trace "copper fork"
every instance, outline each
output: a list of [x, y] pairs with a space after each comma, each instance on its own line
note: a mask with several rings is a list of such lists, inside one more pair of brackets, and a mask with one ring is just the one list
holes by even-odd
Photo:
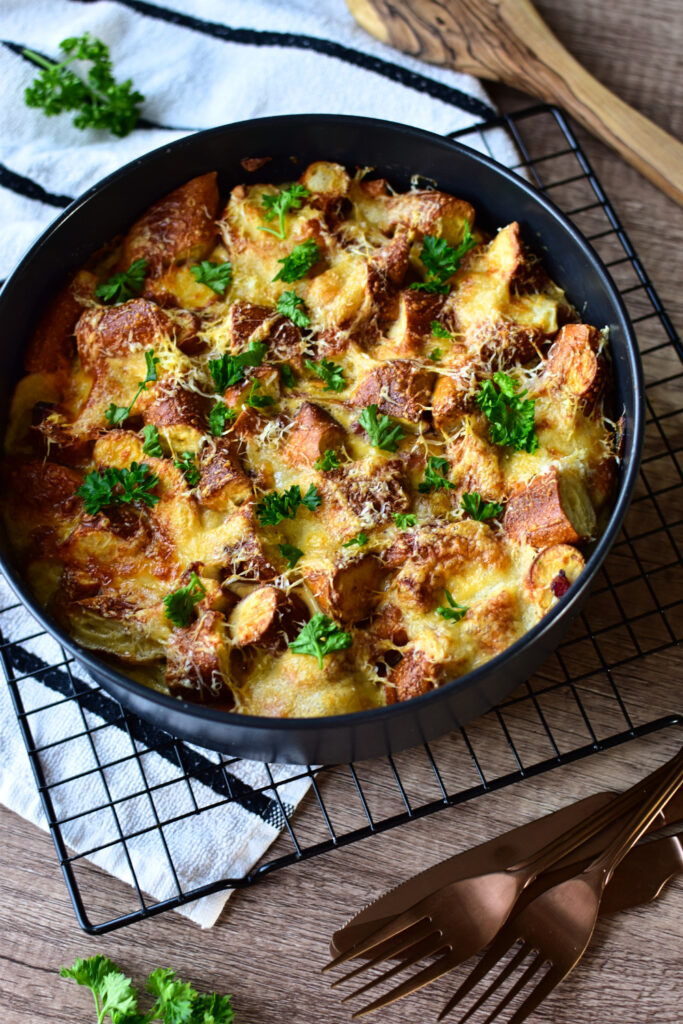
[[618, 866], [647, 830], [650, 824], [683, 782], [683, 752], [682, 750], [644, 804], [628, 817], [617, 835], [604, 851], [581, 873], [544, 891], [512, 916], [501, 930], [489, 950], [438, 1015], [440, 1021], [495, 967], [501, 963], [517, 944], [522, 944], [459, 1021], [463, 1024], [495, 994], [499, 994], [504, 984], [523, 963], [532, 957], [525, 969], [486, 1018], [484, 1024], [492, 1024], [533, 979], [538, 982], [509, 1019], [507, 1024], [521, 1024], [576, 966], [587, 948], [594, 930], [604, 889]]
[[341, 984], [379, 964], [404, 954], [400, 962], [348, 995], [344, 1001], [354, 998], [427, 957], [437, 956], [436, 960], [353, 1015], [357, 1017], [387, 1005], [432, 982], [487, 946], [504, 924], [522, 891], [540, 875], [615, 820], [641, 803], [663, 776], [683, 759], [683, 749], [673, 760], [608, 804], [587, 817], [581, 825], [555, 839], [533, 855], [505, 869], [457, 880], [424, 898], [389, 922], [376, 929], [325, 966], [325, 971], [381, 947], [378, 953], [334, 984]]

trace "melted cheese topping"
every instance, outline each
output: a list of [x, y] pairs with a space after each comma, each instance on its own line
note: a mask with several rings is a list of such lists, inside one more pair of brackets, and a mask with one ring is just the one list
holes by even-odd
[[[130, 240], [140, 249], [142, 232], [135, 224], [119, 249], [79, 275], [70, 289], [82, 312], [75, 327], [77, 353], [72, 355], [71, 329], [47, 313], [46, 341], [14, 394], [5, 444], [8, 468], [4, 512], [11, 539], [33, 591], [79, 642], [116, 658], [134, 676], [161, 690], [258, 715], [307, 717], [354, 711], [404, 699], [455, 678], [503, 650], [540, 619], [581, 571], [582, 556], [570, 546], [595, 540], [598, 518], [610, 498], [614, 432], [603, 414], [605, 351], [579, 333], [587, 367], [585, 389], [569, 386], [563, 346], [575, 336], [558, 324], [578, 320], [564, 295], [525, 249], [514, 223], [489, 240], [475, 230], [475, 245], [440, 294], [410, 288], [424, 278], [423, 241], [426, 234], [457, 247], [475, 215], [469, 204], [436, 190], [395, 194], [386, 184], [321, 161], [301, 175], [309, 197], [285, 216], [285, 238], [275, 237], [276, 220], [265, 221], [263, 195], [278, 195], [275, 185], [234, 188], [202, 257], [215, 264], [230, 260], [233, 277], [224, 295], [197, 281], [188, 258], [158, 264], [159, 240], [144, 227], [158, 263], [140, 298], [106, 309], [94, 298], [94, 284], [107, 279]], [[502, 369], [518, 381], [533, 402], [538, 449], [532, 453], [494, 444], [476, 398], [483, 381]], [[156, 476], [155, 504], [119, 505], [89, 516], [76, 492], [89, 472], [129, 466], [144, 462]], [[352, 639], [349, 647], [316, 658], [288, 647], [310, 616], [323, 613]], [[264, 343], [265, 357], [222, 395], [216, 393], [210, 362], [245, 352], [255, 342]], [[301, 504], [293, 517], [269, 526], [263, 517], [264, 496], [298, 487], [319, 497], [317, 509]], [[394, 451], [377, 448], [358, 420], [369, 405], [402, 429]], [[291, 283], [273, 280], [295, 245], [314, 240], [320, 257], [305, 275]], [[203, 590], [181, 626], [169, 619], [163, 598], [190, 583], [194, 572]], [[146, 384], [123, 424], [112, 430], [105, 414], [110, 405], [128, 405], [145, 375], [145, 351], [154, 348], [158, 380]], [[294, 291], [311, 323], [301, 330], [276, 310], [283, 293]], [[210, 434], [208, 412], [221, 402], [230, 410], [222, 438]], [[467, 493], [494, 507], [483, 522], [469, 517], [462, 502]], [[145, 454], [142, 427], [156, 426], [163, 455]], [[331, 364], [343, 376], [341, 390], [331, 390], [314, 368]], [[187, 481], [180, 457], [196, 465], [200, 482]], [[427, 468], [432, 457], [443, 483], [429, 488]], [[176, 191], [178, 224], [183, 223], [183, 189]], [[323, 471], [319, 461], [329, 449], [335, 467]]]

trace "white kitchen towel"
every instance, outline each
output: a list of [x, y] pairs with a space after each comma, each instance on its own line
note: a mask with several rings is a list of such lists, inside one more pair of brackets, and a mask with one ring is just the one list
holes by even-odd
[[[0, 280], [6, 277], [26, 249], [70, 200], [122, 165], [144, 153], [199, 129], [266, 115], [313, 112], [374, 116], [443, 133], [471, 126], [493, 113], [487, 94], [477, 80], [416, 61], [376, 42], [356, 25], [342, 0], [169, 0], [163, 5], [142, 0], [0, 0]], [[85, 672], [61, 665], [63, 654], [46, 633], [16, 645], [12, 642], [40, 632], [3, 582], [0, 594], [0, 639], [19, 684], [34, 745], [42, 749], [40, 765], [61, 830], [68, 847], [159, 900], [172, 899], [178, 892], [171, 861], [183, 892], [226, 878], [241, 878], [259, 860], [284, 825], [283, 808], [288, 814], [304, 796], [311, 780], [296, 769], [272, 768], [273, 778], [262, 764], [229, 760], [185, 744], [159, 744], [143, 722], [133, 729], [120, 716], [117, 704], [90, 684]], [[58, 57], [60, 40], [88, 32], [109, 45], [117, 79], [131, 78], [146, 98], [139, 127], [124, 140], [96, 130], [77, 131], [67, 113], [49, 119], [23, 103], [23, 94], [38, 70], [21, 52], [25, 47], [50, 58]], [[0, 688], [0, 801], [45, 828], [44, 814], [6, 688]], [[227, 898], [226, 892], [207, 896], [181, 910], [204, 927], [214, 924]], [[505, 131], [493, 130], [481, 142], [502, 163], [513, 164], [517, 155]], [[295, 780], [273, 790], [272, 781]], [[74, 688], [82, 695], [79, 701], [68, 699]], [[193, 814], [196, 805], [205, 808], [200, 818]], [[477, 147], [476, 132], [467, 141]]]

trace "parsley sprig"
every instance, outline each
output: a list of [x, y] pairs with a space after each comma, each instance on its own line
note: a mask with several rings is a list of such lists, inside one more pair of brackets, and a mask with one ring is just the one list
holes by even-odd
[[322, 500], [315, 485], [311, 484], [305, 494], [302, 497], [299, 485], [294, 485], [287, 490], [280, 493], [276, 491], [266, 493], [256, 507], [256, 512], [262, 527], [277, 525], [285, 519], [294, 519], [301, 504], [313, 512], [320, 506]]
[[499, 518], [503, 510], [502, 504], [494, 502], [490, 502], [484, 503], [481, 495], [477, 492], [467, 492], [462, 495], [461, 502], [461, 507], [469, 516], [478, 521], [485, 521], [489, 519], [495, 519]]
[[160, 439], [157, 427], [152, 424], [148, 424], [143, 427], [143, 453], [150, 456], [159, 458], [163, 458], [163, 451], [160, 443]]
[[425, 472], [425, 479], [418, 486], [418, 490], [422, 493], [429, 493], [434, 490], [438, 491], [440, 488], [453, 489], [456, 485], [447, 478], [446, 474], [448, 469], [449, 463], [447, 457], [429, 456]]
[[210, 410], [208, 419], [209, 429], [210, 433], [214, 436], [222, 436], [226, 428], [227, 423], [234, 420], [236, 417], [235, 411], [223, 402], [218, 402]]
[[165, 616], [177, 627], [186, 627], [190, 622], [194, 607], [206, 594], [206, 588], [193, 570], [188, 584], [165, 596], [164, 600]]
[[302, 243], [295, 245], [288, 256], [277, 261], [282, 264], [281, 268], [272, 280], [291, 283], [302, 278], [320, 258], [320, 249], [317, 243], [310, 239]]
[[105, 417], [110, 425], [115, 427], [123, 424], [130, 414], [133, 406], [142, 392], [147, 390], [147, 383], [158, 381], [156, 367], [159, 362], [159, 358], [154, 356], [154, 349], [145, 350], [146, 374], [144, 380], [139, 382], [137, 391], [129, 405], [125, 407], [118, 406], [111, 402], [109, 407], [105, 412]]
[[459, 268], [462, 258], [477, 242], [472, 235], [469, 223], [466, 220], [462, 239], [457, 247], [450, 246], [445, 239], [429, 235], [424, 236], [420, 258], [427, 271], [427, 275], [424, 281], [413, 283], [410, 287], [415, 290], [420, 289], [430, 293], [448, 294], [450, 287], [448, 281]]
[[87, 515], [95, 515], [104, 508], [140, 502], [152, 508], [160, 499], [152, 491], [159, 482], [159, 477], [150, 470], [148, 465], [132, 462], [130, 468], [109, 467], [101, 472], [93, 471], [85, 476], [83, 484], [77, 489], [76, 494], [83, 498]]
[[[108, 130], [117, 137], [124, 137], [134, 129], [138, 121], [144, 96], [134, 88], [131, 78], [118, 84], [113, 75], [113, 68], [108, 47], [101, 40], [91, 37], [87, 32], [81, 36], [65, 38], [59, 45], [63, 58], [58, 64], [31, 50], [23, 49], [23, 55], [43, 69], [25, 91], [24, 98], [27, 106], [41, 109], [49, 117], [68, 111], [77, 111], [72, 122], [77, 129], [91, 128]], [[84, 81], [68, 66], [76, 60], [92, 62]]]
[[326, 615], [318, 613], [303, 627], [295, 640], [289, 643], [289, 648], [296, 653], [309, 655], [317, 658], [320, 670], [323, 668], [323, 657], [331, 652], [349, 648], [352, 644], [352, 637], [349, 633], [344, 631]]
[[398, 443], [406, 437], [400, 425], [387, 415], [378, 416], [378, 407], [375, 403], [365, 408], [359, 418], [359, 423], [367, 433], [370, 443], [376, 448], [392, 452], [397, 451]]
[[305, 362], [306, 367], [322, 380], [325, 384], [324, 390], [338, 392], [343, 391], [346, 386], [346, 382], [344, 378], [344, 371], [341, 365], [330, 360], [323, 359], [319, 362], [308, 359]]
[[342, 547], [347, 548], [355, 545], [359, 547], [365, 546], [370, 541], [368, 536], [365, 532], [361, 531], [355, 536], [342, 544]]
[[282, 384], [286, 387], [294, 387], [296, 384], [296, 378], [294, 372], [289, 364], [284, 363], [280, 367], [280, 375]]
[[113, 1024], [149, 1024], [153, 1021], [161, 1021], [165, 1024], [232, 1024], [235, 1014], [230, 1004], [231, 997], [200, 993], [177, 978], [175, 972], [168, 968], [158, 968], [149, 975], [146, 987], [154, 999], [153, 1004], [145, 1013], [139, 1005], [139, 995], [131, 981], [115, 963], [100, 954], [87, 959], [77, 959], [71, 968], [63, 967], [60, 972], [62, 978], [74, 980], [79, 985], [89, 988], [94, 998], [98, 1024], [103, 1024], [107, 1016]]
[[333, 449], [326, 449], [321, 457], [317, 459], [314, 465], [315, 469], [322, 472], [327, 472], [339, 468], [341, 463], [337, 454]]
[[284, 291], [278, 300], [277, 305], [277, 312], [290, 319], [294, 324], [300, 328], [308, 328], [311, 322], [302, 299], [293, 291]]
[[189, 487], [195, 487], [199, 482], [201, 474], [196, 464], [194, 454], [190, 451], [185, 451], [179, 457], [174, 460], [174, 466], [181, 471]]
[[488, 420], [491, 440], [496, 444], [510, 446], [519, 451], [534, 453], [538, 447], [538, 439], [535, 432], [534, 415], [535, 401], [523, 398], [527, 391], [519, 391], [519, 383], [506, 373], [499, 371], [493, 374], [493, 380], [487, 380], [482, 383], [476, 402]]
[[287, 543], [277, 545], [282, 556], [287, 559], [287, 568], [289, 569], [294, 568], [299, 560], [304, 554], [302, 550], [295, 546]]
[[437, 607], [436, 612], [444, 619], [455, 622], [459, 622], [465, 615], [468, 610], [467, 606], [458, 604], [453, 598], [449, 591], [445, 589], [444, 591], [448, 605], [441, 605]]
[[393, 517], [397, 527], [404, 529], [415, 527], [417, 523], [417, 518], [416, 514], [406, 513], [394, 513]]
[[206, 285], [217, 294], [222, 296], [229, 286], [232, 279], [232, 264], [228, 261], [217, 263], [205, 260], [197, 264], [191, 266], [190, 271], [197, 282]]
[[95, 296], [105, 304], [112, 305], [117, 305], [139, 296], [142, 290], [147, 267], [147, 261], [144, 257], [134, 261], [127, 270], [116, 273], [97, 286], [95, 290]]
[[246, 367], [255, 367], [260, 366], [267, 351], [267, 345], [262, 342], [251, 342], [246, 351], [237, 355], [223, 354], [220, 358], [209, 360], [209, 368], [217, 393], [222, 394], [229, 388], [239, 383], [244, 379]]
[[452, 340], [454, 336], [437, 320], [432, 320], [430, 326], [432, 335], [437, 338], [447, 340]]
[[278, 221], [278, 229], [266, 227], [259, 227], [259, 230], [271, 233], [281, 240], [286, 237], [285, 222], [285, 216], [291, 210], [299, 210], [304, 199], [310, 196], [309, 189], [297, 183], [285, 189], [274, 195], [264, 193], [261, 198], [262, 205], [266, 211], [263, 218], [270, 223], [277, 215]]
[[438, 362], [442, 359], [443, 353], [440, 348], [436, 347], [429, 354], [429, 359], [434, 362]]

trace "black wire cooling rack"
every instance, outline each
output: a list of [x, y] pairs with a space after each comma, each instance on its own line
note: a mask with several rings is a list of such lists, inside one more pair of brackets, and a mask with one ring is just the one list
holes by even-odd
[[[597, 250], [615, 279], [637, 330], [647, 385], [647, 429], [640, 480], [626, 524], [599, 576], [583, 616], [543, 669], [499, 708], [450, 736], [393, 758], [316, 770], [252, 764], [202, 751], [158, 731], [131, 714], [81, 675], [77, 665], [16, 602], [0, 610], [0, 655], [39, 794], [78, 921], [86, 932], [98, 934], [224, 890], [247, 886], [276, 869], [351, 843], [619, 744], [683, 722], [650, 680], [670, 678], [683, 622], [683, 574], [680, 569], [683, 540], [683, 424], [681, 344], [654, 289], [564, 116], [553, 107], [537, 106], [454, 133], [452, 137], [490, 151], [490, 133], [504, 128], [514, 137], [523, 160], [516, 166], [566, 212]], [[185, 880], [177, 851], [190, 830], [209, 838], [211, 821], [221, 814], [252, 816], [271, 838], [281, 832], [276, 852], [236, 877], [216, 877], [199, 887]], [[91, 860], [104, 865], [106, 854], [117, 853], [131, 884], [95, 885]], [[157, 897], [146, 896], [139, 881], [140, 857], [154, 855]], [[96, 831], [101, 838], [95, 847], [84, 838]], [[87, 827], [99, 815], [97, 830]]]

